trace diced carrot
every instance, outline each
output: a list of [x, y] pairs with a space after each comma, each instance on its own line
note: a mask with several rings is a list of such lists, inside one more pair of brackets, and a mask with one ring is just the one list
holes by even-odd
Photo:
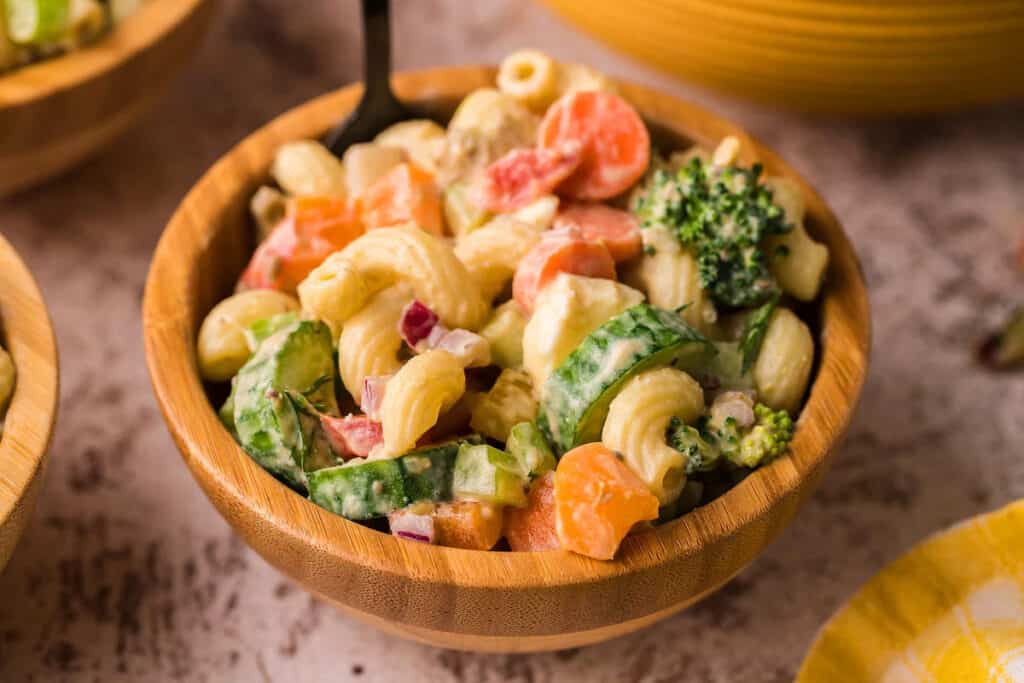
[[612, 93], [597, 91], [576, 91], [564, 95], [549, 108], [539, 128], [539, 147], [552, 148], [568, 142], [576, 142], [581, 145], [583, 158], [578, 167], [557, 189], [558, 194], [572, 198], [594, 200], [606, 199], [623, 193], [639, 179], [647, 169], [650, 158], [650, 139], [646, 126], [634, 108], [622, 98]]
[[330, 254], [344, 247], [363, 233], [363, 228], [359, 220], [356, 202], [332, 197], [300, 196], [291, 201], [288, 213], [257, 248], [241, 278], [240, 284], [243, 289], [275, 289], [293, 293], [301, 281]]
[[497, 213], [510, 212], [526, 205], [544, 195], [551, 194], [555, 188], [575, 171], [581, 161], [581, 146], [573, 141], [553, 146], [548, 149], [526, 148], [513, 150], [489, 165], [471, 190], [471, 199], [478, 207]]
[[635, 473], [612, 451], [600, 443], [588, 443], [571, 450], [561, 457], [556, 472], [554, 486], [557, 535], [563, 548], [597, 559], [609, 560], [613, 558], [622, 540], [636, 523], [658, 518], [658, 500]]
[[556, 529], [554, 486], [555, 472], [548, 472], [532, 483], [528, 496], [528, 501], [525, 508], [506, 507], [504, 518], [504, 534], [512, 551], [538, 551], [555, 550], [561, 548]]
[[411, 221], [427, 232], [439, 235], [443, 233], [442, 207], [440, 193], [430, 173], [409, 162], [400, 164], [372, 184], [361, 197], [363, 212], [363, 221], [368, 229], [386, 227]]
[[615, 262], [604, 243], [585, 240], [578, 229], [545, 232], [541, 240], [519, 262], [513, 278], [513, 297], [522, 311], [529, 316], [539, 292], [561, 272], [600, 278], [616, 279]]
[[502, 525], [502, 507], [474, 501], [458, 501], [438, 504], [434, 513], [436, 541], [439, 545], [459, 548], [481, 550], [491, 550], [501, 537]]
[[616, 262], [626, 261], [640, 255], [642, 248], [641, 231], [636, 218], [630, 213], [599, 203], [570, 202], [560, 207], [554, 222], [555, 229], [575, 227], [580, 230], [584, 239], [603, 242]]

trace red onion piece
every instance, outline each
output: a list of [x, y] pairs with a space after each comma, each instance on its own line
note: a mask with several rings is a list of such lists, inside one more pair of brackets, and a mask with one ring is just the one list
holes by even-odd
[[437, 314], [419, 300], [412, 300], [403, 310], [399, 322], [399, 330], [402, 337], [408, 345], [415, 348], [420, 341], [428, 337], [439, 321]]
[[435, 348], [447, 351], [462, 361], [466, 367], [483, 367], [491, 364], [491, 354], [488, 341], [478, 334], [462, 329], [450, 330], [441, 337]]
[[740, 428], [747, 428], [754, 424], [755, 416], [753, 408], [754, 401], [750, 394], [742, 391], [726, 391], [715, 398], [709, 410], [712, 423], [717, 424], [724, 424], [726, 419], [732, 418]]
[[371, 376], [364, 378], [360, 402], [360, 406], [368, 418], [380, 421], [379, 411], [385, 394], [387, 382], [393, 375], [382, 375], [380, 376]]
[[331, 447], [335, 454], [343, 460], [347, 460], [357, 457], [367, 457], [375, 446], [383, 442], [383, 435], [381, 423], [364, 415], [350, 415], [343, 417], [334, 417], [326, 415], [321, 415], [321, 423], [328, 438]]
[[435, 543], [436, 538], [433, 515], [427, 514], [417, 514], [406, 509], [391, 512], [388, 517], [391, 532], [394, 536], [405, 539], [430, 544]]

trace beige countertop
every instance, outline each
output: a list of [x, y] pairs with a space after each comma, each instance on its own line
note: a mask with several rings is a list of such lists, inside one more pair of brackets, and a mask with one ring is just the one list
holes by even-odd
[[531, 2], [396, 0], [398, 68], [465, 62], [494, 62], [512, 48], [531, 45], [681, 94], [733, 117], [789, 158], [820, 189], [846, 226], [862, 258], [873, 300], [875, 335], [872, 370], [858, 417], [825, 483], [781, 538], [724, 590], [690, 610], [637, 634], [596, 647], [542, 655], [492, 656], [446, 652], [384, 636], [316, 601], [249, 551], [212, 509], [179, 458], [154, 403], [143, 360], [139, 308], [149, 258], [165, 221], [182, 195], [209, 164], [258, 124], [311, 96], [353, 80], [359, 72], [353, 1], [225, 0], [222, 16], [198, 60], [151, 116], [97, 159], [67, 177], [0, 205], [0, 230], [19, 248], [40, 282], [55, 322], [62, 358], [62, 405], [46, 486], [30, 528], [0, 582], [0, 681], [434, 681], [439, 682], [790, 681], [817, 628], [857, 586], [911, 545], [946, 524], [1024, 495], [1023, 376], [997, 378], [975, 371], [968, 351], [973, 340], [1006, 310], [1011, 290], [1022, 291], [1006, 255], [1010, 232], [1024, 233], [1024, 108], [1009, 106], [968, 114], [890, 124], [831, 122], [760, 110], [692, 91], [600, 48]]

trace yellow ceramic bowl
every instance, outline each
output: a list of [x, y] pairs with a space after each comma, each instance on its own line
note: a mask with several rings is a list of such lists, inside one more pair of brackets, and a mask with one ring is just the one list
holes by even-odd
[[1024, 680], [1024, 540], [1024, 500], [995, 512], [970, 519], [923, 542], [877, 575], [823, 627], [795, 683], [1007, 683]]
[[905, 114], [955, 109], [1024, 96], [1024, 3], [1019, 0], [720, 0], [589, 0], [545, 0], [547, 4], [575, 25], [629, 55], [682, 78], [726, 93], [766, 103], [809, 111], [865, 115]]

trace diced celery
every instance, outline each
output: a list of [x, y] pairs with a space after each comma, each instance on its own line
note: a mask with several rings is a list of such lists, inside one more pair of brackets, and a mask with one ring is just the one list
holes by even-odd
[[476, 500], [500, 505], [525, 506], [527, 501], [525, 491], [526, 480], [520, 475], [521, 469], [519, 463], [514, 457], [503, 451], [488, 445], [473, 445], [465, 444], [460, 447], [455, 464], [453, 480], [453, 493], [456, 498]]
[[551, 449], [539, 428], [533, 422], [523, 422], [513, 426], [506, 444], [506, 450], [519, 463], [522, 475], [530, 480], [556, 468], [557, 462]]

